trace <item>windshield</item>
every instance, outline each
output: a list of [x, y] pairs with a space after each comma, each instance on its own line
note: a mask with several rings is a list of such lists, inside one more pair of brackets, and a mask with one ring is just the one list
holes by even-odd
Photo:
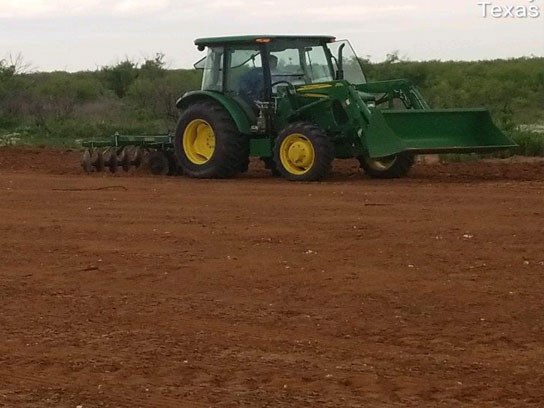
[[270, 69], [272, 85], [280, 81], [288, 82], [294, 85], [310, 84], [320, 82], [332, 81], [334, 78], [331, 66], [327, 57], [326, 51], [323, 45], [316, 45], [303, 40], [295, 42], [291, 41], [287, 42], [278, 41], [270, 46]]
[[338, 70], [338, 63], [339, 51], [343, 44], [342, 53], [342, 60], [344, 79], [355, 85], [363, 84], [367, 82], [359, 60], [350, 43], [346, 40], [342, 40], [327, 44], [335, 62], [335, 69]]

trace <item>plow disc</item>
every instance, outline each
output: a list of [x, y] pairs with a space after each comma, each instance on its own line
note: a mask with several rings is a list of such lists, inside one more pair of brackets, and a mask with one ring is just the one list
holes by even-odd
[[88, 173], [97, 172], [102, 172], [107, 168], [112, 173], [116, 173], [121, 169], [126, 172], [133, 168], [147, 167], [152, 174], [159, 175], [175, 175], [182, 174], [176, 160], [170, 136], [123, 136], [116, 134], [109, 140], [88, 141], [82, 144], [86, 148], [83, 153], [81, 165], [84, 171]]
[[90, 173], [94, 171], [100, 172], [105, 170], [106, 163], [105, 165], [104, 155], [103, 151], [101, 151], [94, 149], [86, 149], [83, 154], [82, 162], [82, 166], [85, 172]]

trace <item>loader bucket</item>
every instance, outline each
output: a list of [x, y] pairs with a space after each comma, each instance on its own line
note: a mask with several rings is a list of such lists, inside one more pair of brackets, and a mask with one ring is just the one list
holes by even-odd
[[365, 134], [368, 152], [370, 158], [380, 158], [407, 151], [417, 154], [489, 152], [517, 146], [514, 142], [500, 131], [493, 123], [489, 111], [485, 109], [471, 109], [467, 110], [378, 110], [373, 111], [368, 130]]

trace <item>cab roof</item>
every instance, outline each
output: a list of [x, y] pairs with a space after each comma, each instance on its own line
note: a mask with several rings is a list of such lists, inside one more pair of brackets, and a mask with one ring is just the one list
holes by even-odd
[[221, 45], [246, 43], [250, 44], [257, 43], [265, 43], [272, 42], [275, 40], [307, 40], [331, 42], [335, 40], [336, 37], [324, 35], [245, 35], [243, 36], [234, 36], [216, 37], [200, 38], [195, 40], [195, 45], [200, 47]]

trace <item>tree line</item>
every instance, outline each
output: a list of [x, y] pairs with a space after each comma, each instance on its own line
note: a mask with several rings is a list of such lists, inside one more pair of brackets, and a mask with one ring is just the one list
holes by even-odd
[[[199, 88], [201, 73], [195, 70], [171, 70], [166, 68], [164, 54], [158, 54], [140, 63], [127, 60], [91, 71], [71, 73], [63, 72], [28, 72], [20, 57], [10, 60], [0, 60], [0, 135], [16, 134], [24, 140], [42, 143], [73, 143], [74, 140], [107, 136], [115, 132], [135, 134], [163, 134], [174, 129], [178, 114], [175, 104], [176, 99], [187, 91]], [[420, 89], [432, 107], [438, 108], [473, 107], [487, 106], [500, 127], [507, 132], [514, 133], [519, 125], [544, 123], [544, 58], [523, 58], [504, 60], [465, 62], [443, 61], [403, 61], [393, 52], [384, 62], [376, 63], [361, 59], [368, 80], [374, 81], [398, 78], [410, 79]]]

